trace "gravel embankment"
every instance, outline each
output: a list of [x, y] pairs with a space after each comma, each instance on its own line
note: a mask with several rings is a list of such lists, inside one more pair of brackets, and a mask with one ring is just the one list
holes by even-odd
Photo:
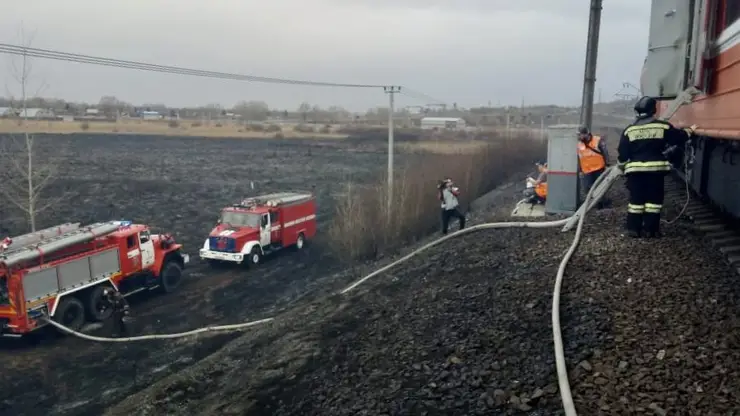
[[[555, 372], [550, 311], [553, 281], [560, 260], [574, 235], [551, 230], [487, 230], [450, 241], [373, 280], [349, 296], [336, 295], [284, 314], [276, 324], [245, 334], [214, 355], [109, 409], [109, 414], [340, 415], [443, 415], [510, 414], [553, 415], [562, 413]], [[620, 236], [626, 202], [621, 184], [612, 190], [615, 208], [590, 214], [581, 244], [568, 269], [563, 288], [561, 311], [567, 361], [576, 405], [581, 415], [680, 414], [728, 414], [740, 408], [740, 282], [715, 250], [683, 221], [664, 228], [664, 240], [631, 240]]]

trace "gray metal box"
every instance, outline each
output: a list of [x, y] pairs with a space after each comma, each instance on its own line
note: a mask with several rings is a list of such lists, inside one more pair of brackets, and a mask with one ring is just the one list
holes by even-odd
[[548, 188], [545, 211], [550, 214], [571, 214], [576, 211], [578, 204], [578, 171], [577, 138], [578, 125], [553, 125], [548, 128], [548, 171], [547, 178]]

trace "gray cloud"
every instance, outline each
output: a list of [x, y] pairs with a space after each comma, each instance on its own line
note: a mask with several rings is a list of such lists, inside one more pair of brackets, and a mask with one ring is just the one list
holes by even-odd
[[[402, 84], [443, 100], [469, 106], [489, 102], [506, 104], [533, 103], [577, 104], [580, 100], [589, 2], [582, 0], [531, 0], [514, 2], [499, 0], [424, 1], [420, 0], [275, 0], [268, 2], [253, 0], [107, 0], [35, 0], [7, 5], [0, 17], [0, 40], [16, 44], [19, 25], [37, 32], [32, 46], [103, 56], [204, 69], [269, 76], [342, 82]], [[48, 83], [47, 94], [72, 99], [93, 101], [109, 93], [127, 101], [196, 104], [218, 101], [228, 106], [241, 99], [261, 99], [277, 107], [294, 108], [303, 100], [325, 105], [338, 104], [354, 109], [386, 105], [383, 92], [255, 84], [177, 76], [39, 60], [35, 61], [35, 79]], [[647, 44], [649, 5], [640, 0], [623, 0], [607, 4], [603, 12], [597, 87], [607, 100], [625, 81], [637, 82]], [[4, 64], [0, 68], [0, 80], [12, 86]], [[398, 105], [416, 105], [420, 102], [401, 96]]]

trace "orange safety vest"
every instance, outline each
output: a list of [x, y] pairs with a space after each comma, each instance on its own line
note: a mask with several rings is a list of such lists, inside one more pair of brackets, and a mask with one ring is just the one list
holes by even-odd
[[547, 182], [542, 182], [535, 186], [535, 193], [541, 198], [546, 199], [547, 195]]
[[579, 141], [577, 150], [582, 173], [590, 173], [605, 168], [606, 164], [603, 155], [591, 149], [598, 149], [598, 146], [601, 139], [599, 136], [592, 136], [592, 137], [587, 146], [583, 142]]

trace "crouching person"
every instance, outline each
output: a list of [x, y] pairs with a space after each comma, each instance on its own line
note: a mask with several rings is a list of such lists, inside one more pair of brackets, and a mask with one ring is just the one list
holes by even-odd
[[456, 218], [459, 220], [460, 229], [464, 229], [466, 220], [464, 215], [460, 212], [458, 199], [459, 193], [459, 188], [455, 187], [452, 180], [448, 178], [441, 185], [441, 190], [440, 194], [442, 202], [442, 234], [445, 235], [448, 233], [449, 224], [451, 219]]
[[128, 325], [131, 322], [129, 305], [121, 293], [116, 290], [110, 289], [105, 289], [103, 298], [105, 303], [104, 308], [108, 309], [108, 308], [112, 309], [112, 313], [109, 319], [110, 332], [110, 336], [114, 338], [127, 337], [129, 336]]

